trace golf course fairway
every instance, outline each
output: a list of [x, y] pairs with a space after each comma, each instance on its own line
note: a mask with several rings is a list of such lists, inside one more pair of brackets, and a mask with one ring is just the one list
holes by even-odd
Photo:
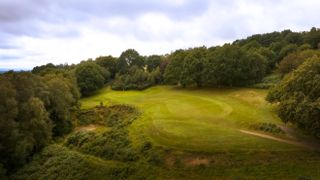
[[[286, 127], [277, 116], [271, 106], [264, 99], [266, 95], [267, 91], [254, 89], [184, 89], [176, 87], [166, 86], [156, 86], [143, 91], [113, 91], [108, 88], [103, 89], [93, 96], [82, 99], [82, 108], [88, 108], [96, 106], [102, 102], [104, 104], [128, 104], [136, 106], [142, 113], [141, 117], [130, 126], [130, 135], [133, 141], [139, 141], [139, 136], [145, 136], [151, 139], [152, 142], [160, 146], [181, 150], [200, 152], [226, 152], [249, 151], [287, 151], [307, 148], [291, 142], [292, 135], [284, 134], [286, 133], [273, 135], [284, 140], [283, 142], [272, 139], [254, 135], [249, 133], [244, 133], [244, 130], [250, 131], [256, 131], [251, 128], [255, 125], [263, 123], [271, 123], [281, 127]], [[285, 143], [287, 139], [289, 143]]]

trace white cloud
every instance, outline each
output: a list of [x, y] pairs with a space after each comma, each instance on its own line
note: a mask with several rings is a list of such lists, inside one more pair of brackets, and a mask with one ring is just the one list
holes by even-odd
[[[61, 20], [37, 20], [37, 25], [38, 31], [36, 35], [30, 33], [22, 35], [17, 35], [10, 40], [20, 47], [16, 49], [0, 49], [0, 55], [13, 56], [20, 56], [20, 58], [4, 60], [0, 58], [0, 68], [10, 67], [11, 68], [31, 68], [34, 66], [52, 62], [56, 64], [63, 63], [76, 63], [89, 58], [94, 58], [101, 55], [108, 55], [119, 56], [121, 52], [129, 48], [134, 48], [144, 55], [169, 53], [175, 49], [206, 45], [208, 46], [217, 45], [232, 41], [238, 38], [244, 38], [255, 33], [263, 33], [275, 31], [279, 31], [290, 28], [295, 31], [309, 30], [313, 26], [320, 26], [320, 14], [317, 13], [320, 6], [320, 1], [314, 0], [305, 1], [295, 0], [281, 0], [277, 1], [273, 0], [269, 1], [265, 0], [258, 1], [250, 0], [233, 0], [229, 1], [211, 1], [206, 8], [199, 7], [196, 14], [190, 8], [190, 12], [172, 12], [157, 10], [153, 12], [151, 7], [145, 7], [141, 8], [146, 10], [133, 16], [129, 12], [127, 16], [120, 16], [118, 11], [113, 17], [112, 14], [105, 16], [98, 14], [92, 14], [83, 19], [58, 17]], [[161, 2], [168, 4], [168, 7], [178, 7], [187, 4], [188, 0], [171, 1], [166, 0]], [[63, 11], [58, 13], [63, 16]], [[181, 18], [182, 14], [187, 17]]]

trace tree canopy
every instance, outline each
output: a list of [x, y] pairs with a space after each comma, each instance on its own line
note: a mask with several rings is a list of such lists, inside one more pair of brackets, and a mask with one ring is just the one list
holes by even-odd
[[78, 65], [75, 71], [75, 75], [77, 79], [77, 83], [82, 95], [88, 95], [93, 92], [97, 90], [103, 86], [106, 80], [106, 77], [109, 77], [109, 72], [105, 69], [93, 62], [85, 62]]
[[306, 60], [299, 68], [288, 75], [284, 78], [280, 84], [271, 89], [266, 99], [272, 103], [278, 103], [278, 113], [281, 119], [285, 122], [290, 122], [297, 125], [302, 128], [313, 134], [320, 139], [320, 57], [314, 57]]
[[0, 162], [6, 168], [12, 171], [16, 168], [21, 166], [27, 162], [29, 156], [39, 151], [51, 141], [52, 137], [62, 135], [68, 132], [71, 128], [71, 118], [70, 113], [72, 108], [77, 107], [79, 95], [75, 82], [65, 77], [53, 75], [41, 77], [27, 72], [15, 73], [15, 71], [0, 75], [0, 124], [1, 135], [0, 136]]

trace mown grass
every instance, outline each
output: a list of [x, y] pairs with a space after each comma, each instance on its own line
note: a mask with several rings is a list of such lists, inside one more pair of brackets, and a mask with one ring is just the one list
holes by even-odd
[[[264, 100], [267, 90], [246, 88], [236, 89], [184, 89], [168, 86], [159, 86], [142, 91], [113, 91], [108, 88], [103, 89], [94, 96], [82, 100], [82, 108], [86, 109], [98, 105], [102, 102], [109, 105], [118, 103], [135, 105], [142, 112], [141, 116], [129, 127], [130, 137], [134, 145], [138, 146], [147, 139], [157, 146], [166, 150], [163, 156], [164, 160], [171, 156], [174, 162], [172, 167], [166, 163], [164, 167], [152, 172], [157, 172], [160, 179], [172, 178], [183, 179], [232, 178], [267, 179], [273, 178], [288, 179], [320, 179], [320, 153], [292, 145], [243, 133], [238, 130], [259, 131], [255, 126], [265, 123], [280, 126], [284, 126], [274, 111], [273, 107]], [[190, 166], [183, 161], [192, 158], [196, 159], [200, 156], [208, 159], [210, 164]], [[291, 139], [288, 135], [281, 133], [270, 134], [285, 139]], [[259, 133], [266, 133], [264, 130]], [[143, 173], [148, 174], [148, 170]]]
[[181, 89], [173, 87], [163, 86], [148, 89], [144, 91], [112, 91], [108, 89], [102, 90], [98, 95], [88, 98], [82, 100], [83, 108], [94, 107], [102, 102], [106, 104], [120, 103], [133, 104], [143, 111], [141, 118], [132, 125], [130, 132], [133, 139], [136, 139], [141, 133], [151, 138], [153, 142], [161, 146], [173, 148], [180, 150], [188, 150], [202, 152], [229, 151], [264, 150], [281, 151], [296, 150], [298, 147], [242, 133], [239, 129], [250, 129], [253, 124], [262, 123], [271, 123], [279, 125], [283, 125], [273, 111], [271, 106], [265, 102], [264, 98], [266, 94], [266, 90], [242, 89]]
[[[319, 152], [288, 144], [243, 133], [239, 130], [246, 130], [259, 132], [285, 139], [293, 138], [284, 133], [268, 132], [284, 125], [276, 115], [272, 106], [265, 102], [266, 90], [248, 89], [184, 89], [168, 86], [159, 86], [142, 91], [113, 91], [108, 88], [103, 89], [93, 96], [81, 100], [83, 109], [78, 115], [77, 124], [80, 126], [59, 145], [55, 144], [48, 147], [29, 164], [17, 173], [12, 179], [145, 179], [320, 179], [320, 156]], [[101, 102], [108, 107], [100, 106]]]

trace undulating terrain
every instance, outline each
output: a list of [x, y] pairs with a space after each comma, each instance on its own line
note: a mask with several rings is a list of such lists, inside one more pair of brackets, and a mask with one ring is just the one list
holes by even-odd
[[[104, 179], [108, 178], [142, 178], [158, 179], [170, 178], [177, 179], [238, 178], [253, 178], [316, 179], [320, 178], [320, 164], [319, 147], [311, 138], [288, 124], [284, 124], [276, 115], [273, 107], [264, 100], [267, 92], [266, 90], [261, 90], [245, 88], [214, 89], [210, 88], [198, 89], [184, 89], [172, 86], [156, 86], [143, 91], [113, 91], [108, 88], [102, 89], [94, 95], [81, 100], [85, 122], [80, 118], [79, 123], [73, 132], [58, 143], [47, 147], [30, 165], [18, 172], [16, 178], [31, 177], [43, 179], [88, 178]], [[89, 120], [91, 110], [110, 119], [104, 123], [99, 120]], [[112, 124], [112, 117], [121, 116], [120, 120], [131, 119], [130, 123], [124, 122], [120, 125]], [[106, 148], [111, 143], [101, 143], [103, 137], [107, 139], [114, 139], [116, 145]], [[116, 109], [120, 114], [112, 113]], [[110, 149], [116, 152], [110, 155]], [[126, 135], [120, 135], [124, 131]], [[104, 107], [109, 110], [103, 111]]]

